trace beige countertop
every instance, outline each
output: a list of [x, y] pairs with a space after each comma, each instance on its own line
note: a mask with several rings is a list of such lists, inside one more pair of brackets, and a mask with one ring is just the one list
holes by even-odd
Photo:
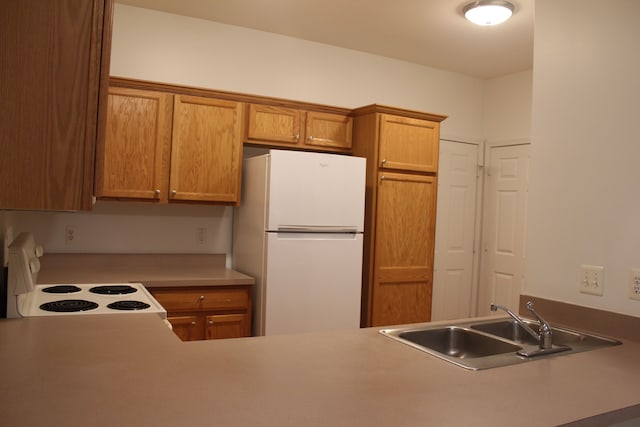
[[40, 259], [41, 267], [37, 280], [38, 284], [119, 283], [140, 282], [149, 287], [176, 286], [203, 286], [250, 285], [254, 284], [254, 278], [225, 267], [225, 255], [217, 254], [91, 254], [69, 253], [54, 253], [45, 255]]
[[0, 410], [3, 425], [91, 426], [513, 426], [553, 426], [639, 404], [640, 366], [638, 362], [640, 343], [628, 341], [619, 346], [481, 371], [468, 371], [380, 335], [376, 329], [210, 341], [182, 342], [154, 315], [93, 315], [0, 320]]

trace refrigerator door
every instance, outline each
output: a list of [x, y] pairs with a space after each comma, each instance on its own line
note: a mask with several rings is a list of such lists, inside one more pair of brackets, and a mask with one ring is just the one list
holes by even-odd
[[360, 321], [362, 246], [362, 234], [325, 234], [267, 233], [267, 260], [265, 280], [265, 302], [259, 315], [263, 327], [262, 334], [267, 335], [359, 328]]
[[366, 159], [343, 155], [273, 150], [270, 152], [269, 193], [266, 229], [272, 231], [288, 229], [294, 226], [313, 227], [336, 227], [362, 232], [363, 224], [365, 189], [365, 171]]

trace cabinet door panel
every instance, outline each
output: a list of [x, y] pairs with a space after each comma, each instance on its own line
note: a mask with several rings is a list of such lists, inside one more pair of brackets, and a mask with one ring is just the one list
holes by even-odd
[[248, 108], [248, 118], [247, 135], [246, 140], [250, 142], [271, 142], [284, 143], [294, 145], [298, 143], [301, 137], [301, 123], [302, 113], [297, 109], [255, 104], [250, 104]]
[[378, 183], [378, 197], [377, 201], [372, 320], [372, 325], [376, 326], [425, 321], [430, 320], [435, 226], [436, 177], [404, 174], [380, 173]]
[[170, 146], [171, 132], [172, 95], [158, 92], [113, 87], [109, 88], [106, 129], [104, 140], [98, 147], [96, 158], [96, 197], [110, 197], [167, 200], [167, 185], [166, 173]]
[[176, 95], [174, 99], [174, 113], [169, 200], [226, 202], [239, 203], [242, 146], [242, 127], [244, 104], [235, 102], [202, 97]]
[[379, 151], [380, 167], [387, 169], [392, 169], [422, 172], [436, 172], [438, 167], [439, 123], [426, 120], [395, 116], [382, 113], [380, 123], [380, 142]]
[[246, 314], [219, 314], [217, 315], [210, 315], [206, 317], [206, 339], [219, 339], [243, 337], [250, 336], [250, 317]]
[[183, 341], [200, 340], [204, 338], [204, 317], [200, 316], [169, 316], [168, 319], [172, 326], [174, 333]]
[[353, 121], [351, 117], [335, 114], [311, 112], [307, 112], [306, 117], [306, 136], [304, 144], [310, 146], [340, 148], [341, 149], [350, 150], [352, 146], [352, 129]]
[[101, 80], [108, 76], [110, 25], [111, 1], [56, 0], [52, 1], [2, 1], [0, 16], [0, 134], [0, 208], [22, 209], [75, 210], [91, 208], [95, 146]]

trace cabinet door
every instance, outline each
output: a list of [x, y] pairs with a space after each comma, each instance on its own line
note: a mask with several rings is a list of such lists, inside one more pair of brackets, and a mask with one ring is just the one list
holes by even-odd
[[109, 197], [126, 198], [167, 200], [168, 160], [171, 139], [172, 107], [172, 95], [159, 92], [112, 87], [109, 90], [105, 136], [98, 145], [96, 156], [96, 169], [95, 192], [97, 197]]
[[435, 225], [436, 177], [406, 174], [380, 173], [378, 177], [373, 294], [371, 321], [371, 326], [377, 326], [430, 321]]
[[380, 127], [379, 166], [386, 169], [390, 169], [423, 172], [437, 172], [438, 164], [439, 130], [439, 123], [426, 120], [403, 117], [385, 114], [381, 114]]
[[301, 135], [301, 124], [303, 116], [300, 111], [296, 109], [256, 104], [249, 104], [248, 122], [246, 140], [249, 142], [263, 142], [267, 143], [271, 142], [295, 145], [300, 141]]
[[204, 339], [204, 316], [169, 316], [168, 319], [172, 326], [174, 333], [183, 341], [200, 340]]
[[174, 116], [170, 176], [170, 200], [224, 202], [237, 204], [239, 200], [242, 153], [242, 140], [244, 103], [194, 96], [176, 95], [174, 99]]
[[93, 189], [93, 171], [101, 82], [105, 83], [108, 76], [109, 62], [111, 0], [58, 0], [54, 1], [2, 1], [0, 16], [0, 136], [0, 208], [23, 209], [66, 210], [90, 209]]
[[305, 140], [303, 144], [323, 148], [335, 148], [339, 149], [350, 150], [352, 146], [352, 134], [353, 118], [337, 114], [333, 114], [313, 112], [306, 112]]
[[246, 314], [218, 314], [206, 316], [206, 339], [222, 339], [229, 338], [246, 337], [251, 335], [250, 330], [250, 317]]

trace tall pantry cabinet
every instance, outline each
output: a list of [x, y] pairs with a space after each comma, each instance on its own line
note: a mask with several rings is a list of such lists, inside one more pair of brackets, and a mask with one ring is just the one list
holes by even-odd
[[367, 163], [363, 281], [361, 324], [365, 326], [378, 326], [429, 321], [431, 316], [431, 303], [433, 276], [439, 135], [440, 122], [447, 116], [419, 112], [376, 105], [372, 105], [354, 110], [354, 124], [353, 155], [367, 157]]

